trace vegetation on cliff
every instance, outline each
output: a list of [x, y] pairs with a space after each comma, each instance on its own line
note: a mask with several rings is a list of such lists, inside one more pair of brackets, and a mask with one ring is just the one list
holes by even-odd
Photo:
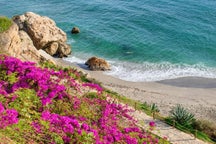
[[149, 129], [144, 130], [136, 126], [136, 121], [130, 115], [131, 110], [126, 106], [116, 103], [110, 93], [108, 93], [100, 86], [98, 84], [90, 83], [81, 73], [74, 69], [68, 68], [61, 69], [56, 67], [45, 64], [41, 67], [36, 67], [34, 63], [30, 62], [23, 62], [16, 58], [0, 55], [0, 139], [10, 142], [21, 143], [96, 143], [100, 144], [105, 143], [144, 143], [167, 143], [166, 141], [155, 136], [148, 132], [155, 126], [154, 122], [149, 122]]
[[10, 20], [9, 18], [2, 16], [0, 16], [0, 33], [5, 31], [9, 29], [9, 28], [12, 24], [11, 18]]

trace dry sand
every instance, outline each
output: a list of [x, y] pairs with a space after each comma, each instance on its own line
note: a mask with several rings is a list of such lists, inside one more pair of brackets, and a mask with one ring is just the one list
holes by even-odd
[[136, 100], [143, 102], [147, 102], [149, 104], [155, 103], [159, 107], [161, 115], [167, 116], [172, 107], [177, 106], [175, 105], [180, 104], [191, 112], [194, 113], [196, 118], [210, 121], [216, 124], [216, 79], [199, 78], [193, 77], [188, 77], [170, 80], [166, 80], [157, 82], [130, 82], [122, 80], [103, 74], [103, 72], [94, 71], [90, 71], [84, 68], [83, 65], [75, 64], [69, 64], [75, 66], [86, 72], [90, 74], [91, 77], [103, 83], [103, 86], [127, 97]]

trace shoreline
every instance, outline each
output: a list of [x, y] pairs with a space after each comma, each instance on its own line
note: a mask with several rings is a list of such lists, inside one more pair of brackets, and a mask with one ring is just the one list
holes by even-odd
[[209, 121], [215, 123], [216, 115], [216, 79], [203, 78], [195, 77], [186, 77], [174, 79], [158, 81], [159, 82], [134, 82], [126, 81], [104, 74], [100, 71], [91, 71], [87, 69], [81, 65], [75, 63], [71, 63], [63, 60], [58, 60], [62, 65], [75, 67], [84, 72], [89, 74], [91, 78], [93, 78], [100, 82], [102, 82], [103, 86], [122, 95], [127, 97], [131, 99], [137, 100], [141, 102], [146, 102], [149, 104], [155, 103], [158, 107], [162, 115], [168, 116], [170, 111], [172, 107], [177, 106], [175, 105], [180, 104], [194, 114], [197, 119], [201, 119]]

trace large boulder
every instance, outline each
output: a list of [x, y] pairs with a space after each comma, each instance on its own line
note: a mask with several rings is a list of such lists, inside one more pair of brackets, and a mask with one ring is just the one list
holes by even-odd
[[42, 49], [52, 56], [56, 56], [61, 58], [63, 57], [67, 57], [67, 55], [71, 54], [71, 49], [69, 49], [70, 47], [70, 45], [65, 44], [65, 43], [53, 41], [54, 42], [50, 42], [45, 45]]
[[[71, 48], [67, 43], [66, 45], [67, 38], [66, 33], [61, 30], [61, 29], [57, 27], [55, 22], [51, 19], [45, 16], [41, 16], [32, 12], [30, 12], [24, 13], [26, 14], [15, 16], [13, 17], [13, 21], [16, 22], [19, 27], [20, 30], [22, 30], [26, 31], [32, 40], [34, 45], [38, 50], [41, 49], [46, 48], [46, 51], [51, 51], [51, 54], [54, 55], [53, 53], [54, 51], [60, 53], [58, 52], [63, 50], [56, 50], [57, 45], [55, 44], [50, 43], [50, 42], [54, 42], [61, 43], [61, 46], [58, 48], [64, 47], [64, 49], [67, 49], [67, 53], [59, 54], [57, 55], [67, 55], [71, 53]], [[53, 49], [53, 50], [50, 49], [54, 48]]]
[[85, 65], [88, 65], [89, 69], [95, 71], [103, 71], [110, 70], [110, 64], [103, 59], [95, 57], [93, 57], [89, 58], [86, 62]]
[[21, 40], [19, 36], [18, 29], [19, 29], [17, 25], [14, 23], [13, 23], [8, 30], [4, 31], [5, 32], [0, 33], [0, 51], [1, 53], [10, 54], [16, 57], [17, 56], [19, 56], [21, 52], [20, 48], [21, 46]]
[[18, 56], [16, 56], [23, 60], [29, 61], [30, 60], [36, 63], [42, 62], [43, 61], [47, 59], [45, 58], [39, 54], [38, 50], [37, 50], [33, 44], [33, 43], [29, 36], [25, 31], [21, 30], [18, 34], [19, 34], [21, 41], [21, 45], [19, 49], [21, 50], [20, 55]]
[[60, 42], [59, 41], [59, 45], [57, 53], [56, 53], [58, 57], [62, 58], [63, 57], [67, 57], [67, 55], [71, 54], [71, 50], [70, 45]]
[[48, 42], [42, 49], [48, 53], [49, 55], [54, 56], [57, 52], [59, 45], [59, 43], [55, 41], [50, 41], [52, 42]]
[[19, 29], [16, 23], [13, 23], [8, 30], [4, 31], [5, 32], [0, 33], [0, 53], [6, 54], [11, 56], [16, 57], [24, 61], [32, 61], [36, 63], [38, 63], [42, 62], [46, 60], [52, 60], [52, 58], [45, 57], [40, 54], [33, 44], [32, 40], [26, 32], [22, 30], [19, 31]]

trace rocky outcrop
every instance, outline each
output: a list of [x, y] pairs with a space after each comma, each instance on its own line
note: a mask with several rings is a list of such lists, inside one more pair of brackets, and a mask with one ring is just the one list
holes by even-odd
[[80, 33], [80, 29], [77, 27], [73, 27], [71, 31], [72, 34], [76, 34]]
[[45, 61], [45, 60], [52, 61], [52, 63], [56, 63], [52, 56], [65, 57], [71, 53], [71, 46], [66, 43], [67, 39], [66, 33], [61, 30], [61, 29], [57, 27], [54, 21], [47, 17], [41, 16], [31, 12], [24, 13], [26, 14], [13, 17], [13, 23], [8, 30], [0, 33], [0, 53], [2, 53], [13, 56], [25, 61], [32, 61], [38, 63]]
[[43, 61], [47, 59], [46, 58], [40, 55], [38, 51], [34, 46], [33, 43], [28, 35], [25, 31], [19, 31], [17, 24], [13, 23], [11, 27], [6, 31], [2, 33], [0, 33], [0, 53], [1, 53], [13, 56], [25, 61], [32, 61], [38, 63]]
[[21, 58], [19, 59], [28, 60], [26, 61], [30, 60], [36, 62], [36, 63], [41, 62], [45, 60], [46, 60], [46, 58], [40, 55], [40, 54], [33, 44], [33, 43], [30, 38], [28, 34], [24, 31], [20, 30], [18, 34], [19, 34], [21, 41], [20, 45], [21, 43], [21, 45], [19, 49], [21, 50], [20, 55], [19, 57]]
[[69, 55], [71, 52], [71, 48], [67, 43], [66, 45], [67, 38], [66, 33], [56, 26], [56, 23], [51, 19], [47, 17], [38, 15], [32, 12], [27, 12], [25, 14], [13, 17], [13, 21], [18, 24], [19, 30], [25, 31], [30, 37], [33, 42], [34, 46], [39, 50], [39, 49], [43, 49], [51, 55], [55, 55], [61, 57]]
[[21, 40], [18, 33], [18, 29], [19, 29], [17, 25], [14, 22], [11, 27], [8, 30], [1, 33], [0, 34], [0, 49], [1, 53], [9, 54], [10, 52], [14, 57], [15, 55], [15, 57], [20, 55]]
[[26, 14], [13, 17], [13, 23], [11, 27], [7, 30], [1, 33], [0, 34], [0, 53], [7, 54], [18, 58], [22, 60], [31, 61], [35, 61], [33, 62], [39, 63], [45, 60], [51, 61], [55, 64], [55, 60], [50, 56], [65, 57], [71, 53], [71, 46], [66, 43], [67, 39], [66, 33], [56, 26], [55, 22], [51, 19], [47, 17], [38, 15], [31, 12], [24, 13]]
[[59, 45], [59, 43], [54, 41], [55, 42], [48, 42], [42, 49], [48, 53], [49, 55], [54, 56], [57, 52]]
[[95, 71], [103, 71], [110, 70], [110, 64], [103, 59], [95, 57], [92, 57], [88, 59], [85, 64], [88, 65], [89, 69]]

